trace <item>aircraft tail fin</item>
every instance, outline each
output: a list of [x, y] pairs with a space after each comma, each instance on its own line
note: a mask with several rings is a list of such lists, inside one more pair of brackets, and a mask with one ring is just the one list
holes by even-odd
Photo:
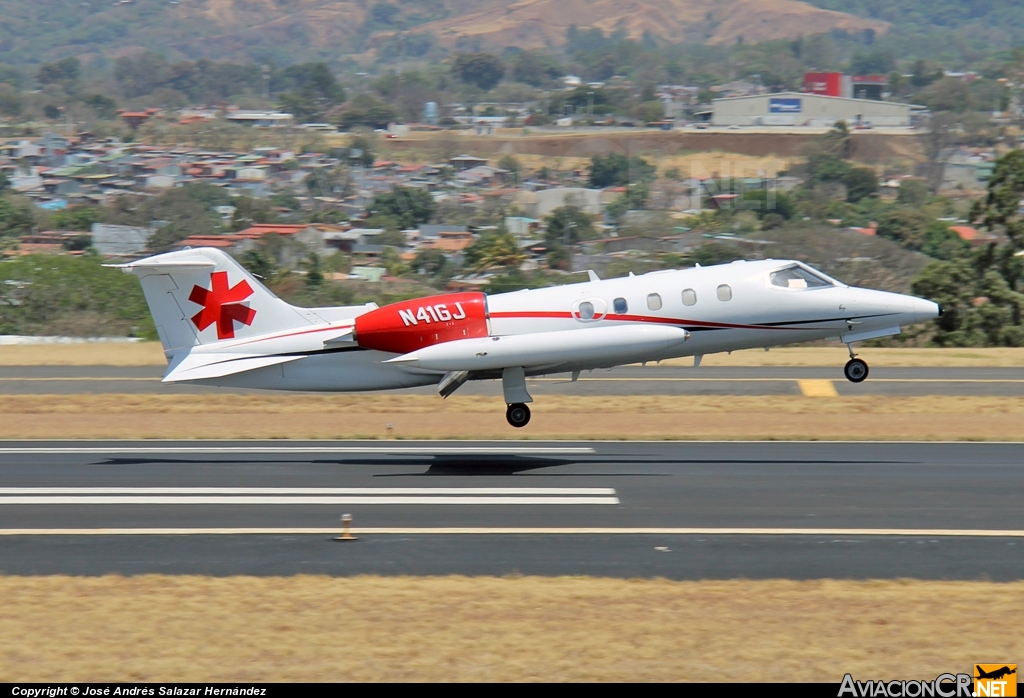
[[277, 297], [231, 257], [222, 251], [214, 248], [196, 248], [162, 254], [115, 266], [138, 276], [165, 352], [169, 358], [198, 346], [320, 324], [323, 320], [311, 311], [292, 306]]

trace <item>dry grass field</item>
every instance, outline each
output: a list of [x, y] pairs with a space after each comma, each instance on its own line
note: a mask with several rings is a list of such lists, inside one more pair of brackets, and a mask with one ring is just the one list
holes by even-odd
[[960, 397], [642, 396], [591, 397], [547, 396], [532, 405], [534, 418], [526, 428], [513, 430], [507, 425], [501, 400], [485, 396], [454, 396], [444, 401], [432, 395], [357, 394], [353, 395], [207, 395], [101, 394], [97, 395], [8, 395], [0, 404], [0, 439], [106, 438], [111, 439], [186, 438], [225, 439], [267, 438], [322, 439], [378, 438], [419, 439], [634, 439], [843, 440], [1019, 440], [1023, 439], [1024, 397]]
[[0, 682], [59, 681], [839, 681], [846, 671], [859, 679], [931, 679], [943, 672], [969, 671], [974, 661], [1014, 662], [1024, 655], [1024, 636], [1015, 628], [1024, 611], [1024, 583], [885, 581], [675, 581], [566, 578], [364, 577], [215, 578], [154, 576], [130, 577], [0, 577]]
[[2, 366], [86, 366], [93, 365], [124, 366], [167, 365], [161, 345], [156, 342], [138, 342], [136, 343], [88, 343], [66, 344], [10, 345], [0, 346], [0, 377], [3, 374]]

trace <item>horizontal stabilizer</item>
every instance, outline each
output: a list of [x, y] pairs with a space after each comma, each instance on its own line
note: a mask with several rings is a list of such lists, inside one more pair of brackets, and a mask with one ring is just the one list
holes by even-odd
[[167, 272], [191, 270], [212, 269], [218, 265], [212, 260], [197, 259], [179, 260], [160, 260], [156, 257], [123, 264], [104, 265], [105, 267], [121, 269], [127, 273], [133, 273], [137, 270], [149, 272]]
[[305, 358], [305, 355], [279, 355], [261, 356], [249, 354], [230, 354], [224, 353], [194, 354], [190, 353], [177, 363], [172, 362], [171, 367], [161, 382], [177, 382], [218, 378]]

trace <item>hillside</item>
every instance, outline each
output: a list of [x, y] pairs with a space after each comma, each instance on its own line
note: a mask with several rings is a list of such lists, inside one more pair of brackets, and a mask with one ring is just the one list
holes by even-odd
[[870, 28], [880, 35], [888, 29], [888, 22], [825, 10], [794, 0], [522, 0], [511, 4], [497, 3], [475, 12], [426, 24], [420, 30], [433, 32], [442, 43], [455, 45], [496, 46], [516, 45], [525, 48], [542, 48], [561, 44], [570, 25], [582, 25], [581, 18], [588, 18], [587, 25], [599, 28], [608, 33], [622, 29], [628, 38], [641, 39], [645, 33], [665, 42], [698, 41], [714, 44], [761, 41], [842, 30], [860, 32]]
[[401, 33], [433, 37], [424, 43], [424, 53], [432, 42], [446, 48], [478, 48], [497, 52], [509, 45], [525, 48], [556, 47], [564, 43], [568, 26], [598, 27], [607, 32], [618, 30], [637, 40], [646, 33], [661, 41], [674, 43], [686, 40], [713, 43], [751, 42], [838, 30], [887, 32], [888, 23], [879, 19], [849, 15], [794, 0], [524, 0], [510, 4], [502, 0], [431, 0], [379, 2], [345, 0], [122, 0], [118, 3], [72, 0], [0, 0], [0, 62], [15, 64], [48, 61], [69, 55], [114, 57], [148, 49], [164, 53], [169, 59], [200, 58], [270, 61], [281, 64], [307, 60], [336, 61], [348, 54], [365, 52]]

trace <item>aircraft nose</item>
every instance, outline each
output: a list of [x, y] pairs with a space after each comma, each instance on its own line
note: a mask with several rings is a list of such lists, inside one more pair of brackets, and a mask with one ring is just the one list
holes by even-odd
[[911, 311], [915, 318], [914, 323], [925, 322], [940, 317], [942, 313], [942, 308], [936, 303], [925, 299], [913, 297], [911, 301]]

